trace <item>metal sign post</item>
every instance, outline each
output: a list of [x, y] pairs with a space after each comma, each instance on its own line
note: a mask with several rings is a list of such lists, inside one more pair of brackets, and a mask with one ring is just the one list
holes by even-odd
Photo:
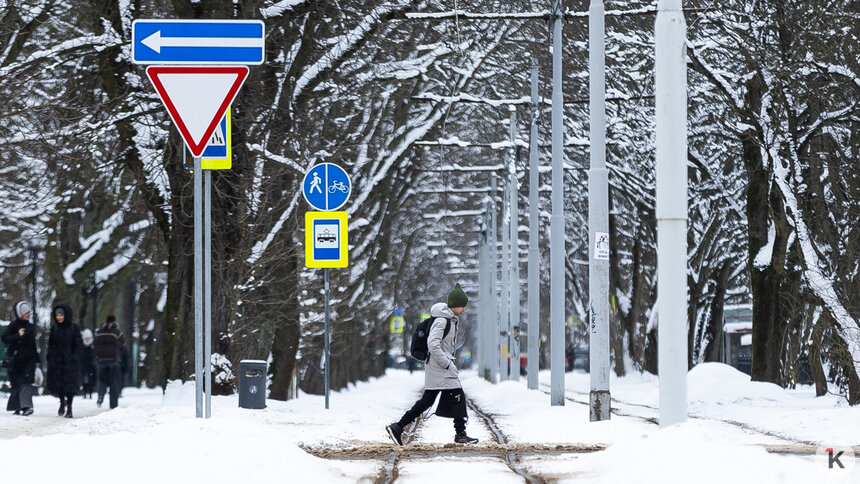
[[[131, 60], [137, 64], [158, 64], [147, 67], [146, 73], [193, 157], [194, 229], [194, 273], [196, 417], [203, 418], [203, 394], [205, 381], [205, 417], [211, 417], [211, 291], [211, 173], [202, 169], [230, 169], [231, 149], [229, 108], [248, 75], [248, 64], [261, 65], [265, 59], [265, 23], [260, 20], [188, 20], [139, 19], [132, 23]], [[218, 145], [215, 154], [205, 151], [209, 144]], [[211, 157], [204, 168], [203, 156]]]
[[324, 302], [325, 324], [324, 347], [324, 374], [325, 408], [329, 410], [330, 378], [330, 293], [329, 268], [343, 268], [348, 266], [348, 216], [346, 212], [334, 212], [346, 203], [351, 193], [351, 181], [349, 175], [340, 167], [331, 163], [323, 163], [312, 167], [305, 176], [302, 185], [304, 199], [313, 207], [322, 211], [318, 212], [308, 211], [305, 215], [305, 265], [309, 268], [324, 268]]
[[325, 399], [325, 408], [329, 409], [330, 375], [330, 339], [329, 298], [330, 294], [329, 283], [329, 268], [324, 268], [324, 284], [325, 300], [324, 304], [325, 322], [324, 351], [324, 377]]
[[203, 232], [203, 206], [202, 187], [203, 179], [202, 175], [201, 158], [196, 156], [193, 160], [194, 233], [194, 301], [195, 311], [194, 315], [195, 327], [195, 362], [196, 418], [203, 418], [203, 369], [202, 365], [203, 341], [203, 262], [202, 258]]

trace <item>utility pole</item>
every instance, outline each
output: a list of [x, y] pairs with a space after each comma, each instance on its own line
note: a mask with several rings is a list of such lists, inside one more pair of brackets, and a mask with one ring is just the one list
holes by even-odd
[[500, 331], [499, 318], [499, 302], [497, 298], [498, 277], [497, 273], [498, 267], [498, 253], [496, 204], [497, 192], [497, 187], [496, 174], [492, 172], [491, 177], [490, 225], [489, 235], [490, 253], [490, 268], [491, 272], [490, 283], [490, 302], [491, 306], [488, 315], [490, 319], [490, 325], [492, 332], [492, 340], [494, 358], [492, 362], [492, 383], [496, 383], [497, 379], [501, 372], [501, 355], [499, 351], [499, 335]]
[[686, 27], [681, 0], [659, 0], [655, 29], [655, 69], [656, 153], [656, 190], [658, 295], [657, 300], [658, 322], [658, 363], [660, 398], [660, 426], [667, 426], [685, 421], [687, 410], [687, 282], [686, 278], [687, 258], [686, 234], [687, 222], [687, 130], [686, 121], [687, 99], [686, 52]]
[[491, 378], [491, 366], [494, 344], [493, 331], [489, 314], [492, 309], [490, 291], [491, 276], [489, 258], [490, 260], [489, 237], [490, 213], [490, 201], [485, 201], [485, 208], [480, 235], [479, 258], [479, 331], [481, 355], [479, 361], [479, 373], [485, 380], [493, 382]]
[[609, 249], [608, 192], [608, 173], [605, 162], [605, 47], [604, 8], [602, 0], [590, 0], [589, 39], [590, 121], [589, 217], [589, 306], [590, 400], [590, 421], [608, 420], [610, 416], [609, 365], [610, 361], [609, 344]]
[[563, 123], [562, 66], [562, 21], [561, 0], [556, 0], [553, 10], [553, 53], [552, 126], [552, 204], [551, 229], [551, 406], [564, 406], [565, 370], [564, 364], [565, 322], [565, 256], [563, 198]]
[[[501, 250], [502, 254], [501, 279], [500, 339], [502, 362], [500, 381], [507, 381], [510, 377], [509, 373], [511, 366], [510, 360], [511, 356], [510, 333], [510, 302], [511, 286], [510, 275], [511, 271], [510, 248], [511, 244], [510, 237], [510, 217], [509, 194], [510, 189], [507, 177], [503, 177], [502, 206], [502, 222], [501, 226], [502, 246]], [[507, 351], [507, 358], [504, 357]]]
[[540, 263], [539, 244], [539, 184], [538, 129], [537, 119], [538, 113], [538, 70], [537, 61], [532, 57], [531, 74], [531, 102], [530, 107], [531, 115], [530, 138], [529, 198], [529, 231], [528, 274], [528, 316], [527, 385], [529, 389], [538, 390], [540, 326], [540, 291], [539, 268]]
[[510, 216], [510, 270], [508, 334], [510, 361], [510, 380], [519, 381], [520, 372], [519, 349], [520, 295], [519, 264], [519, 215], [518, 200], [519, 186], [516, 172], [518, 157], [516, 118], [516, 109], [513, 105], [509, 105], [510, 117], [510, 132], [513, 150], [510, 156], [508, 189]]

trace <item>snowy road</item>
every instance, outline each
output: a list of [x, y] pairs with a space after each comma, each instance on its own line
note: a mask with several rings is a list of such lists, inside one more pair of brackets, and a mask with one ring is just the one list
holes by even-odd
[[[753, 382], [721, 364], [692, 370], [689, 375], [690, 420], [665, 429], [656, 425], [657, 379], [648, 375], [634, 375], [610, 381], [616, 410], [609, 421], [589, 422], [586, 401], [588, 374], [566, 374], [567, 405], [552, 408], [547, 393], [528, 390], [524, 381], [490, 384], [468, 370], [460, 374], [470, 404], [468, 434], [481, 439], [477, 445], [453, 445], [453, 425], [450, 419], [431, 416], [419, 426], [413, 439], [403, 447], [391, 443], [383, 428], [412, 405], [422, 389], [424, 374], [397, 370], [332, 394], [330, 410], [324, 408], [324, 397], [304, 394], [288, 402], [268, 401], [266, 410], [237, 409], [237, 396], [213, 397], [213, 419], [194, 419], [194, 385], [171, 385], [167, 391], [127, 388], [117, 410], [96, 409], [93, 400], [76, 400], [76, 419], [56, 417], [57, 398], [37, 397], [35, 415], [27, 418], [0, 413], [0, 455], [16, 455], [21, 465], [4, 468], [4, 480], [29, 479], [37, 467], [40, 482], [69, 481], [68, 470], [78, 468], [97, 452], [105, 472], [123, 476], [126, 483], [180, 482], [191, 483], [279, 482], [300, 483], [385, 483], [406, 484], [439, 481], [545, 483], [696, 483], [754, 482], [759, 483], [860, 482], [859, 465], [843, 480], [823, 479], [834, 476], [811, 455], [777, 455], [765, 449], [800, 443], [805, 446], [854, 444], [860, 421], [860, 408], [847, 407], [837, 396], [811, 398], [808, 389], [789, 391]], [[550, 373], [541, 373], [541, 381], [548, 384]], [[39, 465], [50, 454], [52, 466]]]

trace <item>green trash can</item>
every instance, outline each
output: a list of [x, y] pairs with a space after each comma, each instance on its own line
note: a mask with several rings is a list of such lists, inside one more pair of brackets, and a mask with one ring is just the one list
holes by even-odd
[[262, 360], [241, 360], [239, 366], [239, 408], [260, 409], [266, 408], [267, 376], [267, 362]]

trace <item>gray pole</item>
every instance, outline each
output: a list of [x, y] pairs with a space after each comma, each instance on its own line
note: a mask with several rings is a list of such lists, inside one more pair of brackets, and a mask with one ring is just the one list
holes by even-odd
[[565, 254], [563, 202], [563, 128], [562, 63], [562, 23], [561, 0], [557, 0], [553, 10], [553, 79], [552, 102], [552, 204], [551, 227], [551, 364], [551, 406], [564, 406], [565, 370], [564, 366], [565, 320], [564, 310], [565, 306]]
[[660, 426], [666, 426], [686, 421], [687, 407], [687, 281], [686, 276], [687, 160], [686, 110], [687, 106], [686, 45], [686, 27], [680, 0], [659, 0], [655, 29], [655, 84], [656, 140], [656, 190], [658, 295], [657, 299], [658, 331], [658, 364], [660, 395]]
[[519, 352], [520, 299], [519, 260], [519, 219], [518, 196], [519, 188], [516, 167], [518, 149], [516, 145], [517, 134], [516, 121], [516, 108], [513, 105], [509, 106], [511, 127], [510, 129], [511, 139], [514, 144], [510, 159], [508, 189], [509, 187], [510, 229], [510, 259], [508, 336], [510, 360], [510, 379], [515, 381], [519, 380], [520, 371]]
[[211, 312], [212, 290], [211, 249], [211, 185], [212, 181], [211, 170], [204, 170], [204, 177], [204, 299], [204, 363], [205, 373], [204, 377], [205, 387], [205, 418], [211, 418], [212, 373], [211, 368], [211, 343], [212, 331]]
[[324, 358], [325, 362], [324, 375], [325, 399], [325, 408], [329, 409], [330, 372], [330, 332], [329, 309], [329, 268], [324, 268], [325, 312], [325, 325]]
[[[500, 382], [509, 380], [510, 360], [511, 356], [510, 351], [511, 347], [510, 343], [510, 322], [509, 318], [510, 302], [510, 266], [509, 195], [509, 187], [507, 178], [503, 177], [502, 208], [502, 221], [501, 225], [502, 245], [501, 284], [500, 333], [500, 337], [499, 341], [502, 349], [501, 353], [502, 357], [500, 378]], [[509, 356], [505, 358], [505, 348]], [[510, 160], [510, 154], [508, 156]]]
[[491, 182], [490, 221], [489, 239], [490, 259], [490, 310], [488, 314], [490, 320], [492, 348], [492, 367], [492, 383], [496, 383], [500, 373], [501, 355], [499, 349], [499, 335], [500, 331], [499, 316], [498, 283], [498, 251], [497, 228], [497, 188], [496, 173], [491, 173]]
[[[479, 288], [478, 329], [480, 349], [479, 368], [479, 375], [489, 381], [489, 373], [490, 351], [488, 307], [489, 293], [487, 286], [489, 281], [488, 272], [488, 247], [489, 211], [486, 209], [482, 221], [479, 244]], [[485, 208], [488, 208], [488, 203], [485, 202]]]
[[195, 310], [194, 314], [195, 326], [195, 376], [196, 398], [196, 418], [203, 417], [203, 318], [203, 255], [202, 250], [203, 240], [203, 203], [202, 188], [203, 178], [201, 165], [202, 161], [200, 157], [193, 157], [193, 181], [194, 187], [193, 191], [194, 201], [194, 298]]
[[589, 311], [590, 393], [590, 421], [608, 420], [610, 416], [610, 402], [609, 379], [610, 363], [609, 340], [609, 235], [608, 208], [608, 173], [605, 162], [605, 51], [604, 8], [602, 0], [591, 0], [589, 16], [590, 141], [589, 200]]
[[537, 61], [532, 57], [531, 78], [531, 98], [530, 157], [529, 180], [529, 249], [528, 272], [528, 337], [527, 376], [529, 389], [538, 389], [540, 324], [540, 301], [540, 291], [539, 268], [540, 263], [539, 244], [539, 191], [538, 126], [537, 122], [538, 108], [538, 70]]

